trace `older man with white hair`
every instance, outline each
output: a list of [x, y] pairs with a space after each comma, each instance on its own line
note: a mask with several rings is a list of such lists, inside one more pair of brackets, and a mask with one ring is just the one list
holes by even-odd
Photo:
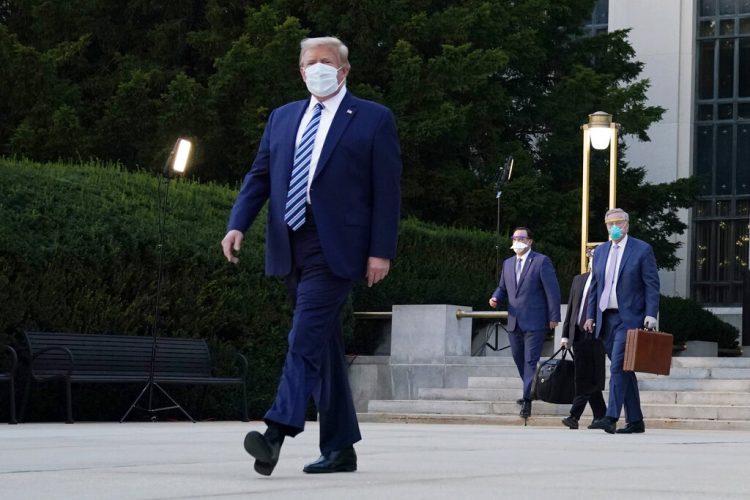
[[341, 315], [353, 285], [364, 278], [370, 287], [386, 277], [396, 252], [400, 209], [400, 152], [394, 114], [382, 105], [353, 96], [345, 86], [350, 69], [347, 47], [335, 37], [303, 39], [300, 46], [299, 72], [311, 96], [276, 109], [270, 114], [257, 154], [232, 209], [222, 248], [227, 261], [235, 263], [245, 234], [265, 203], [269, 202], [266, 232], [266, 274], [284, 277], [294, 309], [288, 349], [275, 400], [263, 419], [268, 427], [264, 433], [250, 431], [244, 441], [245, 450], [255, 459], [254, 468], [260, 474], [270, 476], [277, 464], [284, 439], [303, 432], [308, 401], [313, 397], [319, 414], [320, 457], [303, 468], [304, 473], [350, 472], [357, 470], [357, 458], [353, 445], [361, 439], [344, 356]]
[[[611, 361], [611, 371], [608, 406], [606, 416], [593, 422], [591, 428], [601, 429], [610, 434], [615, 432], [629, 434], [646, 432], [641, 409], [637, 380], [634, 372], [623, 372], [623, 365], [627, 331], [631, 329], [655, 326], [658, 313], [660, 284], [654, 253], [650, 245], [629, 235], [629, 215], [622, 209], [617, 208], [606, 211], [605, 222], [611, 241], [600, 246], [594, 254], [591, 288], [595, 293], [589, 293], [587, 316], [583, 329], [595, 333], [595, 337], [603, 339], [605, 349]], [[624, 406], [627, 426], [616, 431], [616, 425]]]

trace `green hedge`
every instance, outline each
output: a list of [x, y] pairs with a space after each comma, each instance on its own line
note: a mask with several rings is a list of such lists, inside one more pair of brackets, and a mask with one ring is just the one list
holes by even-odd
[[[154, 312], [158, 249], [157, 177], [143, 173], [129, 173], [114, 166], [38, 164], [0, 159], [0, 337], [0, 341], [21, 345], [20, 333], [25, 329], [93, 332], [113, 332], [140, 335], [150, 335]], [[255, 418], [268, 405], [283, 359], [290, 314], [282, 281], [264, 276], [260, 226], [252, 229], [243, 251], [240, 267], [229, 266], [221, 254], [219, 243], [225, 231], [226, 219], [236, 192], [225, 187], [175, 179], [170, 186], [166, 236], [160, 332], [167, 335], [207, 338], [219, 365], [231, 364], [233, 349], [246, 353], [250, 362], [251, 405]], [[231, 390], [210, 390], [206, 415], [210, 418], [234, 418], [237, 397]], [[97, 405], [87, 414], [84, 400], [80, 418], [108, 419], [123, 413], [127, 406], [121, 399], [117, 404]], [[60, 418], [46, 407], [57, 405], [56, 399], [47, 405], [37, 397], [33, 413], [35, 419]], [[136, 397], [122, 390], [124, 401]]]
[[706, 310], [697, 301], [676, 297], [668, 297], [662, 296], [660, 306], [660, 329], [674, 335], [674, 343], [678, 345], [688, 341], [696, 340], [717, 342], [720, 348], [732, 349], [738, 346], [739, 330], [733, 326], [721, 320], [717, 316]]
[[[39, 164], [0, 158], [0, 342], [21, 345], [21, 332], [26, 329], [150, 335], [154, 312], [158, 250], [157, 177], [147, 173], [131, 173], [112, 165]], [[237, 189], [177, 179], [170, 182], [160, 330], [163, 335], [207, 338], [219, 365], [231, 365], [234, 350], [243, 352], [250, 360], [249, 399], [252, 418], [259, 418], [269, 405], [276, 388], [285, 351], [290, 311], [282, 279], [264, 277], [263, 234], [265, 216], [261, 216], [246, 238], [238, 266], [227, 265], [219, 246]], [[450, 303], [488, 310], [486, 302], [496, 285], [496, 244], [505, 258], [510, 241], [487, 232], [439, 227], [409, 219], [402, 221], [398, 256], [388, 279], [373, 288], [358, 286], [348, 307], [345, 328], [349, 353], [368, 354], [377, 341], [361, 323], [354, 328], [351, 311], [390, 310], [392, 304], [423, 303]], [[121, 417], [140, 388], [121, 389], [76, 387], [77, 418], [106, 421]], [[235, 391], [209, 389], [205, 417], [210, 418], [236, 418], [237, 400]], [[60, 419], [59, 387], [50, 387], [42, 397], [34, 397], [33, 420]], [[538, 250], [550, 256], [556, 264], [564, 299], [576, 265], [564, 261], [565, 250], [539, 241]], [[190, 406], [197, 404], [199, 391], [175, 389], [176, 395]], [[662, 309], [662, 325], [675, 325], [666, 302]], [[682, 329], [669, 326], [675, 334]]]

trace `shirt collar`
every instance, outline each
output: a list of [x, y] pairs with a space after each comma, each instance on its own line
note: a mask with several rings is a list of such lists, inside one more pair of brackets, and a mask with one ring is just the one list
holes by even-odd
[[[339, 92], [334, 96], [328, 99], [321, 103], [324, 109], [328, 112], [335, 114], [344, 98], [347, 92], [346, 85], [344, 82]], [[311, 95], [310, 104], [309, 102], [308, 111], [309, 111], [317, 104], [321, 102], [315, 97]]]

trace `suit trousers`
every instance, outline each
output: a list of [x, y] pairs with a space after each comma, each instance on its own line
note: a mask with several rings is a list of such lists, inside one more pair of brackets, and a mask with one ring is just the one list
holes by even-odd
[[621, 320], [619, 312], [607, 310], [602, 315], [602, 325], [601, 332], [605, 348], [611, 362], [610, 371], [609, 398], [606, 416], [618, 420], [624, 406], [625, 414], [625, 419], [627, 423], [637, 422], [643, 419], [640, 403], [639, 391], [635, 372], [623, 372], [623, 365], [627, 332], [627, 327]]
[[604, 387], [605, 371], [605, 352], [601, 340], [592, 338], [592, 334], [581, 330], [576, 325], [575, 337], [573, 345], [574, 353], [576, 392], [570, 411], [571, 416], [579, 420], [588, 402], [592, 410], [594, 419], [598, 419], [605, 416], [606, 406], [602, 393]]
[[512, 355], [518, 371], [523, 383], [523, 399], [531, 400], [531, 387], [536, 370], [537, 364], [540, 358], [546, 331], [524, 332], [517, 330], [509, 333], [508, 337]]
[[344, 353], [341, 313], [354, 283], [334, 275], [325, 261], [311, 211], [308, 206], [305, 224], [291, 235], [294, 266], [292, 273], [285, 279], [294, 307], [293, 322], [288, 338], [288, 350], [274, 403], [263, 419], [268, 423], [272, 422], [280, 426], [287, 435], [294, 436], [304, 430], [306, 412], [310, 397], [314, 399], [319, 414], [320, 452], [324, 454], [345, 448], [361, 440], [361, 436], [352, 397]]

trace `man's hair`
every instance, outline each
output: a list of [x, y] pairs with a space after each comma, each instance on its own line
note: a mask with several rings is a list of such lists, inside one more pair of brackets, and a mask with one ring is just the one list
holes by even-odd
[[629, 223], [629, 214], [620, 208], [613, 208], [606, 212], [604, 217], [605, 223], [611, 220], [615, 220], [622, 219]]
[[338, 52], [339, 58], [342, 66], [348, 69], [350, 66], [348, 59], [348, 48], [342, 41], [335, 37], [317, 37], [313, 38], [306, 38], [301, 41], [300, 46], [300, 52], [299, 65], [302, 66], [302, 60], [305, 52], [315, 47], [324, 46], [330, 47], [334, 49]]
[[533, 236], [532, 232], [529, 228], [525, 227], [516, 227], [513, 232], [514, 233], [517, 231], [521, 230], [526, 231], [528, 238], [533, 240]]

